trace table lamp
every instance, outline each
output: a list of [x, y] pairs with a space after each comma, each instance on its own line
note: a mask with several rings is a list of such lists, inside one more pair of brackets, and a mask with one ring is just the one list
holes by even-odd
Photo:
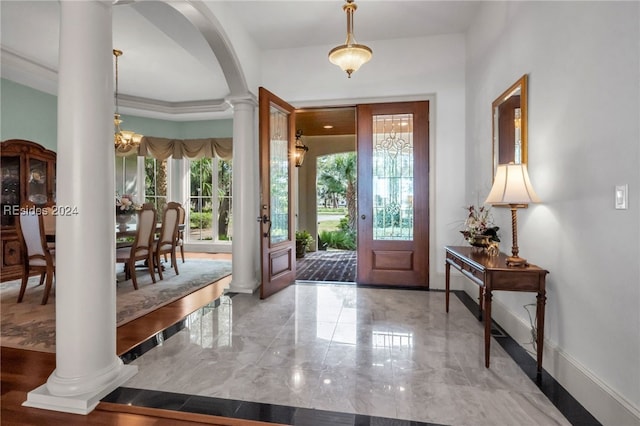
[[512, 225], [512, 255], [506, 259], [507, 266], [517, 266], [522, 267], [527, 265], [526, 259], [520, 258], [517, 240], [517, 209], [525, 207], [530, 203], [541, 202], [531, 185], [526, 165], [509, 163], [498, 165], [493, 185], [485, 203], [495, 205], [509, 205], [511, 209]]

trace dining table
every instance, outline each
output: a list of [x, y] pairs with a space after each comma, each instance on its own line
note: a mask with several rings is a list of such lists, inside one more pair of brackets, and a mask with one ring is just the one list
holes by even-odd
[[[135, 237], [137, 230], [136, 224], [129, 224], [124, 230], [119, 228], [119, 226], [115, 226], [116, 234], [116, 247], [118, 248], [127, 247], [131, 246], [133, 242], [133, 238]], [[55, 232], [53, 233], [46, 233], [45, 236], [47, 243], [55, 244]], [[162, 228], [162, 224], [157, 222], [155, 234], [159, 234]], [[178, 227], [179, 232], [183, 232], [185, 228], [185, 224], [179, 224]]]
[[[116, 231], [116, 248], [128, 247], [133, 244], [133, 239], [136, 235], [137, 231], [137, 224], [128, 224], [126, 229], [122, 229], [118, 226], [115, 227]], [[157, 223], [155, 233], [158, 234], [161, 232], [162, 227], [162, 223]], [[178, 224], [178, 231], [181, 232], [185, 230], [185, 224]]]

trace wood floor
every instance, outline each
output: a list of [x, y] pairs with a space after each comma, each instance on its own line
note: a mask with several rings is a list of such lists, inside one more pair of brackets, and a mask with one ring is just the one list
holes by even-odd
[[[138, 426], [157, 425], [195, 425], [199, 424], [228, 425], [261, 425], [265, 423], [194, 414], [182, 413], [114, 404], [100, 403], [96, 409], [87, 416], [71, 414], [25, 407], [21, 405], [26, 399], [28, 392], [43, 384], [55, 368], [55, 354], [2, 347], [0, 351], [1, 389], [1, 425], [53, 425], [62, 424], [66, 426], [81, 425], [134, 425]], [[116, 346], [118, 355], [125, 353], [158, 332], [176, 323], [190, 313], [220, 296], [223, 290], [229, 283], [231, 277], [227, 277], [214, 284], [201, 289], [185, 297], [118, 328]], [[230, 254], [189, 254], [186, 258], [230, 259]]]

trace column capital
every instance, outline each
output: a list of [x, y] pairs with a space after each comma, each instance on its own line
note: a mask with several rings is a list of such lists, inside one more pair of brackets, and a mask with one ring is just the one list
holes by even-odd
[[258, 107], [258, 101], [255, 95], [251, 93], [246, 93], [248, 94], [227, 97], [225, 100], [228, 103], [234, 108], [240, 105], [250, 105], [254, 107]]

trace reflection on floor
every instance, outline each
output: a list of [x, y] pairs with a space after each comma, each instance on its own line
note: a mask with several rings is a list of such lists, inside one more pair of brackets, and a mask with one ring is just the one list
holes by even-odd
[[[292, 424], [391, 424], [391, 419], [454, 425], [566, 425], [570, 423], [498, 343], [491, 346], [491, 369], [484, 368], [482, 325], [457, 297], [453, 297], [449, 314], [444, 314], [444, 293], [377, 289], [325, 284], [307, 285], [298, 283], [263, 301], [252, 295], [223, 296], [219, 303], [199, 310], [185, 320], [185, 328], [131, 363], [139, 366], [139, 373], [109, 398], [123, 402], [162, 397], [164, 408], [223, 414], [240, 418], [254, 418], [258, 410], [262, 419]], [[145, 395], [134, 388], [163, 392]]]

